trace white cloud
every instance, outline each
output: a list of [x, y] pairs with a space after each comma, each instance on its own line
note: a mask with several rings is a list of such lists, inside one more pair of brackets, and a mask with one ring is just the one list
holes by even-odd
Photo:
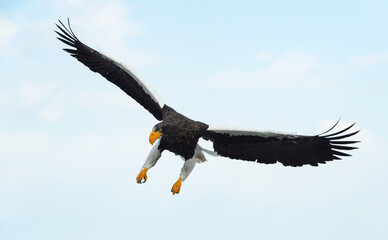
[[9, 101], [11, 94], [7, 93], [1, 93], [0, 91], [0, 106], [5, 105]]
[[[63, 181], [71, 180], [80, 181], [86, 181], [90, 179], [104, 178], [107, 180], [113, 178], [118, 171], [126, 178], [127, 172], [133, 170], [134, 174], [140, 168], [146, 157], [147, 151], [151, 148], [145, 136], [144, 141], [138, 141], [141, 136], [136, 130], [132, 131], [130, 137], [121, 131], [112, 133], [98, 133], [74, 134], [67, 138], [63, 135], [59, 137], [44, 129], [31, 130], [0, 131], [0, 158], [1, 162], [0, 175], [0, 188], [3, 190], [0, 193], [0, 200], [8, 193], [22, 192], [26, 191], [25, 186], [29, 180], [39, 181], [43, 181], [42, 185], [60, 179]], [[139, 161], [128, 161], [127, 157], [133, 157]]]
[[[118, 0], [112, 1], [94, 1], [86, 0], [82, 1], [64, 0], [55, 0], [47, 3], [52, 16], [57, 16], [67, 27], [67, 17], [70, 18], [72, 28], [76, 35], [85, 43], [91, 47], [107, 55], [136, 69], [157, 64], [163, 59], [159, 56], [153, 55], [142, 49], [131, 47], [130, 40], [132, 36], [142, 34], [144, 26], [142, 22], [136, 20], [131, 13], [136, 7], [127, 2]], [[52, 51], [57, 51], [58, 46], [65, 46], [55, 39], [55, 33], [51, 30], [56, 30], [55, 21], [51, 18], [43, 20], [34, 20], [26, 13], [15, 16], [15, 20], [7, 20], [0, 15], [0, 55], [9, 51], [11, 47], [11, 43], [15, 43], [12, 48], [13, 53], [17, 52], [19, 57], [26, 57], [25, 53], [38, 50], [44, 53]], [[72, 14], [63, 16], [64, 12]], [[28, 44], [26, 44], [26, 39], [28, 39]]]
[[12, 38], [14, 38], [17, 32], [17, 25], [13, 22], [9, 20], [6, 19], [0, 15], [0, 54], [4, 54], [8, 52], [10, 48], [10, 43]]
[[138, 104], [130, 97], [126, 94], [122, 92], [117, 88], [113, 88], [115, 89], [103, 91], [95, 89], [91, 89], [78, 94], [74, 98], [73, 104], [77, 107], [89, 108], [102, 109], [100, 108], [121, 109], [131, 109]]
[[90, 2], [86, 1], [78, 8], [86, 10], [83, 14], [71, 19], [76, 25], [83, 28], [88, 34], [88, 39], [98, 39], [100, 44], [109, 45], [118, 45], [120, 46], [125, 43], [124, 38], [125, 37], [138, 34], [142, 31], [142, 24], [133, 20], [129, 15], [127, 4], [122, 1], [108, 1], [110, 2], [102, 1], [103, 2], [93, 1]]
[[251, 71], [245, 70], [227, 70], [219, 74], [207, 81], [206, 85], [211, 86], [220, 86], [230, 88], [244, 88], [248, 89], [257, 88], [261, 88], [270, 86], [281, 87], [288, 87], [299, 81], [309, 81], [306, 77], [309, 72], [317, 65], [316, 57], [312, 54], [299, 51], [295, 51], [284, 54], [283, 56], [273, 59], [266, 68]]
[[26, 157], [36, 157], [44, 154], [46, 149], [45, 146], [48, 142], [48, 132], [44, 130], [19, 130], [15, 131], [0, 131], [0, 155], [2, 159], [22, 159]]
[[363, 56], [355, 57], [351, 59], [351, 62], [357, 65], [372, 65], [384, 63], [388, 63], [388, 53], [374, 53], [376, 54], [371, 54]]
[[138, 69], [159, 64], [163, 59], [163, 57], [146, 53], [144, 51], [133, 49], [127, 49], [126, 51], [124, 47], [124, 51], [119, 52], [114, 59], [118, 60], [125, 66], [131, 66], [130, 69]]
[[[59, 12], [63, 12], [67, 8], [71, 8], [72, 11], [77, 10], [83, 13], [75, 16], [70, 16], [71, 25], [74, 32], [81, 41], [104, 54], [135, 69], [155, 65], [161, 61], [161, 57], [149, 54], [142, 50], [131, 48], [129, 42], [131, 36], [140, 35], [143, 31], [143, 24], [132, 17], [131, 11], [137, 7], [133, 6], [129, 7], [130, 3], [123, 1], [82, 1], [79, 3], [73, 3], [73, 1], [63, 1], [58, 1], [52, 7], [56, 9], [60, 8]], [[67, 25], [67, 19], [60, 20]]]
[[55, 0], [50, 2], [56, 3], [54, 4], [56, 5], [76, 7], [80, 6], [85, 5], [86, 1], [84, 0]]
[[39, 117], [46, 122], [51, 123], [55, 123], [59, 121], [64, 115], [65, 109], [65, 105], [62, 97], [58, 96], [60, 97], [54, 97], [50, 98], [48, 102], [42, 108], [39, 113]]
[[255, 58], [260, 61], [263, 61], [271, 59], [273, 56], [273, 54], [269, 52], [258, 52], [260, 53], [256, 54]]
[[60, 92], [56, 84], [52, 82], [36, 83], [28, 81], [28, 82], [23, 83], [18, 92], [18, 96], [22, 104], [24, 104], [30, 107], [32, 106], [40, 108], [37, 113], [40, 119], [46, 122], [51, 123], [55, 123], [59, 121], [64, 115], [65, 109], [64, 94]]
[[49, 133], [45, 130], [40, 129], [34, 130], [25, 130], [5, 131], [0, 129], [0, 190], [1, 188], [0, 195], [0, 217], [18, 214], [22, 214], [18, 207], [3, 207], [5, 203], [9, 206], [13, 203], [13, 196], [21, 193], [34, 195], [34, 189], [25, 186], [30, 186], [31, 182], [37, 179], [47, 178], [47, 174], [42, 174], [41, 169], [47, 167], [52, 159], [46, 157], [48, 152], [51, 152], [50, 149]]
[[56, 85], [52, 82], [38, 83], [29, 81], [23, 83], [18, 93], [19, 96], [23, 104], [30, 105], [34, 105], [39, 104], [48, 97], [52, 96], [56, 90], [57, 89]]

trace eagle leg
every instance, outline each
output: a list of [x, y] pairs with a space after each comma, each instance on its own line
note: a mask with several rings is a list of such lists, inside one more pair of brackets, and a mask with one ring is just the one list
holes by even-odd
[[142, 167], [142, 169], [136, 178], [137, 182], [137, 183], [142, 184], [140, 183], [145, 183], [147, 179], [147, 174], [146, 176], [147, 171], [155, 165], [160, 157], [161, 157], [161, 151], [158, 149], [160, 141], [157, 141], [153, 148], [151, 150], [145, 162]]
[[182, 181], [186, 181], [185, 180], [192, 171], [195, 166], [196, 162], [201, 160], [194, 157], [195, 158], [193, 158], [186, 160], [181, 170], [180, 178], [178, 180], [173, 186], [171, 190], [172, 193], [175, 194], [179, 194], [182, 182]]
[[179, 178], [173, 186], [171, 190], [171, 191], [173, 195], [175, 194], [179, 194], [182, 182], [182, 178]]
[[137, 182], [137, 183], [142, 184], [140, 183], [145, 183], [147, 179], [147, 175], [146, 174], [148, 170], [148, 168], [143, 168], [145, 169], [142, 169], [136, 178]]

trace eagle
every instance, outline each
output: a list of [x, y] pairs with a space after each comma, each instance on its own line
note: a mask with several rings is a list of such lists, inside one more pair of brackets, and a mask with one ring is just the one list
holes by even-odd
[[[355, 123], [337, 132], [331, 132], [339, 121], [334, 126], [324, 133], [316, 135], [302, 135], [281, 133], [266, 131], [256, 131], [233, 129], [214, 128], [202, 122], [193, 120], [181, 114], [162, 102], [156, 93], [132, 71], [120, 63], [86, 45], [77, 38], [70, 25], [69, 18], [66, 26], [59, 19], [56, 31], [58, 39], [70, 47], [63, 49], [94, 72], [101, 74], [106, 79], [117, 86], [141, 105], [159, 121], [152, 129], [148, 140], [153, 146], [140, 171], [136, 178], [136, 182], [140, 184], [147, 181], [147, 171], [156, 165], [163, 151], [167, 150], [181, 157], [184, 161], [179, 178], [173, 185], [171, 190], [172, 194], [179, 194], [182, 184], [192, 171], [196, 164], [206, 161], [205, 154], [226, 157], [232, 159], [268, 164], [274, 164], [278, 162], [286, 166], [297, 167], [306, 165], [317, 166], [333, 160], [339, 160], [345, 156], [352, 156], [345, 151], [356, 149], [354, 145], [359, 142], [347, 139], [360, 131], [349, 132], [348, 130], [353, 127]], [[198, 143], [200, 138], [212, 142], [214, 151], [202, 148]]]

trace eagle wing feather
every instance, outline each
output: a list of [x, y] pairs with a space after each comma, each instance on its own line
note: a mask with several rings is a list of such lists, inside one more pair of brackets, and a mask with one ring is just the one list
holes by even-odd
[[159, 98], [156, 93], [153, 92], [149, 86], [133, 73], [134, 72], [125, 67], [121, 64], [101, 53], [91, 48], [83, 43], [76, 37], [71, 28], [69, 20], [68, 21], [68, 28], [59, 20], [60, 25], [56, 24], [60, 31], [54, 31], [59, 35], [58, 39], [72, 48], [71, 49], [67, 48], [63, 49], [65, 51], [89, 68], [91, 70], [100, 74], [109, 81], [116, 85], [140, 104], [154, 116], [158, 120], [162, 120], [162, 110], [164, 103]]
[[269, 132], [232, 130], [228, 129], [214, 129], [210, 128], [203, 134], [202, 139], [213, 141], [213, 147], [215, 152], [222, 156], [234, 159], [250, 161], [268, 164], [272, 164], [279, 162], [286, 166], [292, 166], [294, 167], [306, 165], [318, 166], [318, 164], [324, 164], [328, 161], [338, 160], [345, 156], [351, 156], [346, 151], [352, 150], [358, 147], [351, 146], [359, 141], [341, 141], [358, 133], [359, 131], [343, 134], [351, 128], [354, 124], [340, 131], [328, 134], [334, 127], [322, 134], [311, 136], [292, 134]]

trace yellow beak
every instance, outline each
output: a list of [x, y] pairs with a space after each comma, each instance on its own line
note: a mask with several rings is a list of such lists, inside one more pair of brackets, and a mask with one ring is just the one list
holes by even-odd
[[158, 131], [156, 132], [152, 131], [149, 137], [149, 141], [151, 144], [152, 146], [156, 140], [162, 135], [162, 133]]

